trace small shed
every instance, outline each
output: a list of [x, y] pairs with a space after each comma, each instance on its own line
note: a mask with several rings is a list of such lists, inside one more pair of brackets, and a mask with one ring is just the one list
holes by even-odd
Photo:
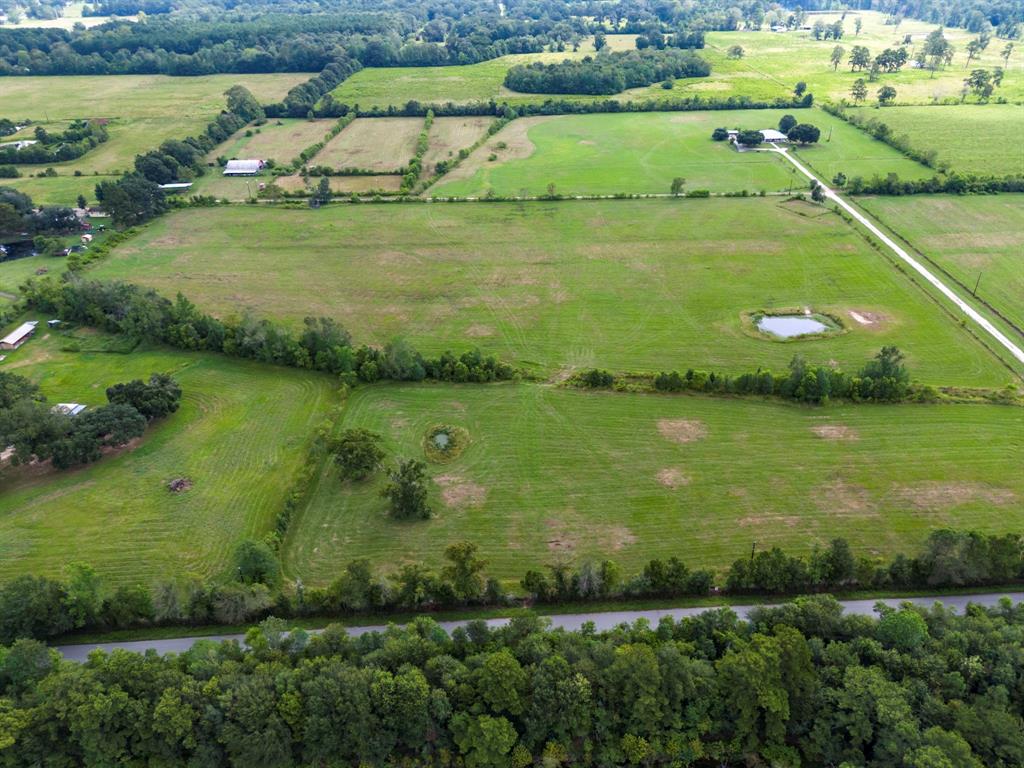
[[24, 323], [0, 340], [0, 349], [7, 350], [17, 349], [35, 333], [38, 321], [29, 321]]
[[258, 174], [265, 166], [264, 161], [257, 159], [247, 159], [243, 160], [229, 160], [226, 165], [222, 175], [229, 176], [253, 176]]
[[52, 408], [52, 412], [68, 416], [77, 416], [87, 408], [86, 405], [75, 403], [58, 403]]
[[760, 132], [763, 136], [766, 143], [783, 143], [788, 142], [788, 137], [783, 133], [775, 129], [760, 129]]
[[61, 320], [57, 319], [53, 319], [46, 321], [49, 328], [53, 329], [57, 327], [61, 324]]

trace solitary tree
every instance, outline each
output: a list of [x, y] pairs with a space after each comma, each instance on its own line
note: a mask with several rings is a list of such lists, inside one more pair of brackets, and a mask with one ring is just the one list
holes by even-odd
[[819, 203], [824, 202], [825, 198], [824, 189], [817, 180], [812, 180], [810, 184], [812, 200]]
[[1001, 53], [1001, 56], [1004, 62], [1004, 66], [1008, 65], [1008, 61], [1014, 49], [1014, 43], [1011, 41], [1006, 44]]
[[978, 57], [983, 49], [982, 43], [980, 39], [974, 39], [969, 41], [966, 47], [967, 55], [964, 69], [968, 68], [972, 60]]
[[78, 208], [83, 209], [87, 208], [87, 201], [84, 195], [79, 194], [76, 201]]
[[863, 19], [859, 16], [856, 17], [854, 22], [855, 32], [858, 36], [863, 26]]
[[780, 120], [778, 126], [778, 130], [783, 133], [788, 133], [798, 122], [794, 116], [790, 114], [785, 114]]
[[969, 90], [975, 94], [983, 102], [989, 99], [995, 87], [992, 76], [986, 69], [976, 69], [971, 72], [969, 77], [964, 80], [965, 90]]
[[896, 89], [890, 85], [885, 85], [877, 91], [878, 101], [880, 105], [889, 105], [895, 100], [897, 93]]
[[807, 84], [803, 81], [798, 81], [794, 88], [794, 93], [797, 98], [801, 98], [807, 89]]
[[830, 58], [831, 64], [832, 62], [835, 71], [837, 70], [838, 66], [842, 61], [845, 55], [845, 50], [841, 45], [836, 45], [833, 49]]
[[594, 37], [594, 50], [599, 53], [607, 44], [606, 35], [602, 32], [597, 32]]
[[431, 511], [427, 502], [428, 488], [424, 462], [414, 459], [399, 460], [398, 467], [389, 474], [390, 481], [380, 494], [389, 501], [392, 516], [401, 519], [426, 519], [430, 517]]
[[851, 89], [851, 94], [855, 102], [861, 102], [867, 97], [867, 86], [865, 80], [862, 78], [858, 78], [854, 83]]
[[727, 58], [736, 60], [741, 59], [744, 55], [744, 49], [739, 45], [731, 45], [727, 50]]
[[671, 183], [670, 191], [673, 196], [677, 196], [681, 194], [687, 180], [683, 177], [674, 177]]
[[345, 479], [363, 480], [376, 470], [385, 454], [380, 446], [381, 436], [370, 431], [360, 428], [346, 429], [333, 445], [334, 459]]

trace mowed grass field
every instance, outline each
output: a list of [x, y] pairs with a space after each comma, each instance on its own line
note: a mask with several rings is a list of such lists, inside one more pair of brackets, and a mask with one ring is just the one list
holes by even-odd
[[977, 296], [992, 305], [1024, 334], [1024, 195], [1009, 194], [994, 196], [928, 196], [867, 198], [857, 201], [867, 210], [887, 223], [916, 249], [941, 267], [970, 291], [977, 285]]
[[[668, 193], [673, 177], [685, 177], [687, 189], [707, 189], [714, 192], [770, 192], [804, 188], [804, 181], [785, 160], [769, 152], [736, 152], [728, 142], [714, 142], [710, 135], [716, 127], [763, 129], [776, 127], [785, 110], [737, 110], [670, 113], [596, 114], [521, 118], [506, 126], [427, 191], [433, 196], [482, 196], [490, 190], [499, 195], [543, 194], [551, 182], [561, 194]], [[934, 173], [854, 127], [819, 110], [792, 110], [798, 120], [815, 123], [822, 131], [821, 143], [799, 150], [800, 156], [829, 179], [841, 170], [851, 177], [897, 172], [902, 178], [920, 178]]]
[[446, 544], [464, 539], [478, 544], [492, 574], [516, 582], [526, 570], [554, 562], [611, 558], [632, 573], [653, 557], [679, 556], [690, 565], [722, 570], [736, 557], [776, 545], [801, 554], [840, 535], [848, 539], [859, 555], [884, 556], [913, 551], [932, 529], [943, 526], [992, 532], [1017, 532], [1024, 523], [1023, 409], [988, 406], [844, 406], [808, 408], [766, 401], [581, 392], [540, 385], [385, 386], [356, 390], [345, 407], [344, 426], [369, 428], [384, 436], [390, 464], [398, 457], [423, 457], [422, 441], [428, 429], [440, 423], [467, 429], [471, 442], [461, 456], [446, 464], [430, 464], [432, 520], [406, 523], [391, 521], [379, 493], [384, 481], [381, 475], [361, 484], [342, 483], [333, 467], [326, 466], [306, 509], [297, 517], [285, 550], [287, 571], [307, 584], [322, 584], [336, 577], [342, 563], [364, 556], [385, 570], [413, 560], [438, 565]]
[[937, 149], [939, 162], [958, 172], [1001, 176], [1010, 175], [1024, 175], [1024, 151], [1015, 146], [1021, 125], [1024, 125], [1024, 107], [1018, 104], [991, 104], [985, 105], [966, 104], [953, 106], [909, 107], [894, 107], [875, 110], [861, 109], [857, 111], [866, 116], [873, 117], [888, 125], [896, 136], [906, 136], [914, 148], [922, 151]]
[[80, 118], [106, 118], [109, 140], [74, 161], [52, 165], [59, 175], [55, 178], [35, 178], [28, 176], [46, 170], [44, 165], [23, 165], [18, 167], [25, 178], [2, 181], [31, 195], [37, 203], [71, 205], [80, 193], [93, 202], [96, 177], [131, 168], [134, 157], [156, 147], [166, 139], [180, 139], [199, 133], [225, 106], [224, 91], [236, 84], [245, 85], [262, 102], [279, 101], [291, 87], [308, 79], [310, 75], [299, 73], [284, 74], [218, 75], [195, 77], [173, 77], [156, 75], [29, 77], [4, 77], [1, 109], [4, 115], [14, 119], [30, 119], [42, 122]]
[[[476, 347], [546, 376], [568, 368], [599, 366], [620, 371], [699, 367], [736, 373], [764, 366], [782, 370], [797, 351], [817, 362], [832, 360], [853, 371], [885, 344], [896, 344], [907, 353], [915, 378], [934, 384], [1003, 386], [1012, 375], [997, 359], [841, 219], [820, 206], [771, 198], [721, 199], [335, 206], [317, 211], [264, 208], [198, 209], [173, 213], [152, 224], [87, 273], [98, 278], [131, 280], [172, 296], [180, 290], [204, 309], [223, 315], [247, 311], [299, 326], [305, 316], [332, 316], [351, 330], [358, 342], [381, 343], [400, 335], [427, 354]], [[771, 342], [750, 334], [740, 318], [744, 312], [807, 306], [842, 317], [849, 331], [836, 337], [790, 343]], [[850, 312], [877, 319], [869, 326], [856, 322]]]
[[[147, 582], [188, 576], [219, 577], [229, 565], [232, 549], [242, 537], [262, 537], [271, 527], [305, 454], [305, 445], [335, 399], [329, 377], [202, 354], [143, 348], [129, 354], [61, 351], [63, 339], [58, 333], [44, 339], [41, 335], [8, 356], [1, 368], [36, 380], [51, 402], [81, 402], [95, 407], [105, 402], [105, 387], [158, 371], [172, 373], [185, 393], [180, 411], [149, 428], [138, 447], [76, 470], [59, 473], [28, 468], [8, 469], [0, 477], [0, 580], [27, 573], [57, 576], [69, 562], [87, 562], [114, 582]], [[190, 479], [194, 487], [176, 495], [165, 484], [178, 476]], [[102, 344], [102, 338], [79, 331], [85, 350]]]
[[221, 155], [231, 159], [253, 158], [266, 160], [272, 159], [281, 165], [289, 162], [307, 147], [324, 139], [336, 121], [331, 119], [307, 119], [282, 118], [270, 120], [261, 126], [248, 126], [240, 131], [210, 152], [207, 159], [212, 162]]
[[311, 160], [310, 164], [327, 166], [335, 169], [352, 168], [371, 170], [377, 172], [392, 172], [403, 168], [415, 154], [417, 139], [424, 126], [424, 120], [417, 118], [358, 118], [327, 143], [321, 151]]
[[429, 145], [422, 162], [425, 174], [432, 174], [437, 163], [455, 157], [461, 149], [470, 147], [483, 136], [495, 120], [489, 117], [442, 117], [435, 118], [428, 134]]

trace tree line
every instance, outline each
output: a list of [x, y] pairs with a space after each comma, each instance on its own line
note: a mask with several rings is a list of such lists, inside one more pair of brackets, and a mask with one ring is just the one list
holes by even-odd
[[81, 224], [73, 210], [64, 206], [36, 206], [30, 196], [16, 189], [10, 187], [0, 186], [0, 238], [30, 237], [34, 235], [53, 235], [64, 234], [80, 230]]
[[63, 132], [51, 133], [41, 126], [36, 127], [33, 134], [33, 140], [37, 143], [19, 148], [14, 146], [0, 147], [0, 164], [42, 164], [69, 161], [80, 157], [108, 139], [106, 127], [98, 120], [75, 120]]
[[668, 79], [709, 76], [712, 68], [706, 61], [690, 51], [665, 50], [661, 51], [632, 51], [601, 54], [553, 64], [538, 62], [513, 66], [508, 70], [504, 82], [505, 86], [515, 91], [533, 93], [611, 95], [627, 89], [645, 86]]
[[392, 340], [380, 348], [353, 345], [350, 333], [330, 318], [306, 318], [300, 334], [265, 320], [248, 316], [221, 320], [201, 312], [179, 292], [174, 302], [150, 290], [126, 283], [88, 280], [73, 275], [68, 279], [59, 281], [51, 277], [29, 279], [22, 292], [28, 306], [72, 322], [81, 323], [137, 339], [161, 343], [181, 349], [210, 351], [272, 364], [322, 371], [341, 376], [347, 382], [389, 380], [418, 381], [426, 379], [481, 382], [510, 379], [516, 374], [512, 366], [473, 350], [456, 356], [449, 351], [436, 358], [426, 358], [401, 339]]
[[98, 460], [106, 449], [117, 448], [143, 435], [148, 424], [177, 410], [182, 394], [181, 389], [171, 377], [155, 372], [146, 383], [140, 380], [114, 385], [106, 390], [108, 405], [88, 409], [77, 415], [68, 415], [50, 405], [36, 384], [17, 374], [0, 371], [0, 441], [5, 447], [14, 449], [9, 460], [14, 466], [32, 461], [51, 461], [53, 468], [64, 469]]

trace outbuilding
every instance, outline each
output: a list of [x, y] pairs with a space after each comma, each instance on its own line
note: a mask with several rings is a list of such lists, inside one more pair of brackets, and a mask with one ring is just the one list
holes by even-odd
[[783, 133], [775, 129], [760, 129], [759, 131], [763, 136], [765, 142], [774, 144], [779, 143], [784, 143], [788, 142], [788, 137]]
[[77, 416], [87, 408], [86, 405], [75, 403], [57, 403], [51, 410], [55, 413], [69, 416]]
[[38, 321], [29, 321], [24, 323], [0, 340], [0, 349], [7, 350], [17, 349], [35, 333]]
[[243, 160], [229, 160], [226, 165], [222, 175], [229, 176], [253, 176], [258, 174], [265, 166], [264, 161], [257, 159], [247, 159]]
[[172, 183], [162, 184], [158, 185], [160, 190], [169, 193], [181, 193], [188, 190], [193, 186], [193, 182], [174, 182]]

